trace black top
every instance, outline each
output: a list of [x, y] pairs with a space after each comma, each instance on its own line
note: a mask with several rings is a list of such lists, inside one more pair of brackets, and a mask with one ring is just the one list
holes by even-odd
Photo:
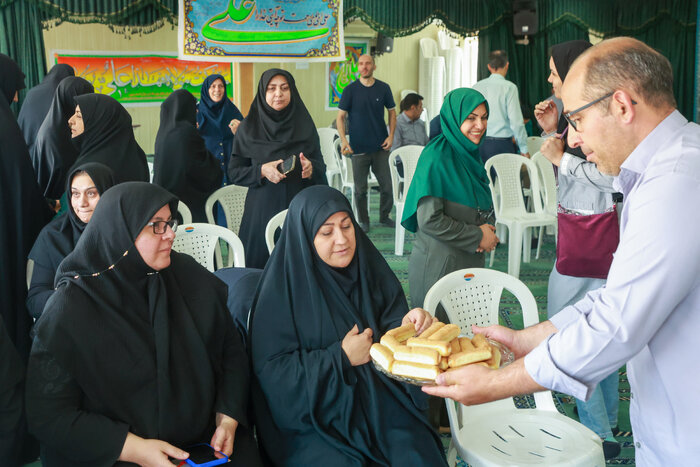
[[79, 151], [71, 141], [71, 133], [68, 121], [75, 112], [74, 98], [79, 95], [93, 93], [94, 86], [83, 78], [70, 76], [62, 80], [56, 89], [48, 112], [36, 135], [36, 140], [30, 151], [32, 161], [39, 185], [43, 192], [45, 197], [52, 199], [59, 199], [65, 187], [67, 171], [76, 161]]
[[263, 271], [259, 269], [251, 268], [240, 268], [233, 267], [229, 268], [222, 268], [214, 272], [216, 276], [226, 283], [228, 290], [228, 298], [227, 305], [236, 326], [245, 344], [246, 343], [248, 331], [248, 317], [259, 281]]
[[47, 204], [37, 184], [27, 148], [16, 120], [9, 107], [9, 103], [17, 90], [23, 88], [23, 75], [15, 63], [5, 55], [0, 54], [0, 97], [0, 127], [0, 198], [2, 202], [0, 213], [0, 301], [0, 311], [10, 336], [23, 359], [27, 358], [30, 346], [29, 333], [31, 321], [25, 307], [27, 289], [26, 282], [26, 268], [27, 256], [40, 231], [54, 214]]
[[38, 324], [27, 374], [27, 412], [30, 428], [43, 445], [42, 460], [51, 466], [112, 466], [119, 456], [128, 432], [147, 438], [160, 439], [181, 447], [210, 440], [215, 431], [215, 412], [227, 414], [246, 427], [246, 403], [248, 388], [247, 356], [226, 307], [226, 286], [189, 256], [172, 252], [170, 266], [157, 272], [146, 265], [133, 243], [152, 216], [166, 204], [173, 212], [178, 199], [160, 187], [142, 181], [119, 184], [105, 192], [75, 249], [60, 265], [56, 278], [57, 289]]
[[74, 76], [74, 70], [70, 65], [64, 64], [57, 64], [51, 68], [40, 84], [34, 87], [27, 92], [18, 116], [18, 123], [22, 131], [25, 141], [31, 152], [37, 133], [49, 110], [56, 90], [60, 82], [65, 78], [70, 76]]
[[84, 133], [72, 139], [80, 148], [77, 164], [88, 162], [98, 162], [108, 166], [113, 170], [117, 183], [128, 181], [149, 181], [150, 177], [145, 154], [136, 141], [133, 132], [131, 116], [121, 104], [110, 96], [99, 94], [84, 94], [74, 98], [75, 104], [80, 107], [84, 124]]
[[381, 374], [370, 364], [352, 366], [341, 346], [342, 339], [356, 324], [361, 332], [368, 327], [373, 330], [375, 342], [388, 330], [399, 325], [408, 310], [406, 299], [399, 282], [380, 253], [353, 219], [356, 242], [356, 254], [350, 265], [342, 270], [329, 267], [317, 254], [313, 242], [316, 232], [329, 216], [340, 211], [352, 213], [349, 203], [340, 192], [329, 187], [317, 186], [302, 191], [291, 203], [281, 235], [263, 273], [252, 308], [250, 344], [255, 383], [262, 391], [252, 390], [259, 438], [268, 455], [279, 465], [319, 465], [330, 462], [334, 465], [447, 465], [439, 438], [429, 426], [422, 412], [427, 408], [426, 396], [416, 387], [396, 382]]
[[83, 171], [89, 175], [101, 196], [109, 188], [115, 184], [112, 170], [100, 163], [86, 163], [75, 168], [68, 178], [65, 184], [68, 206], [66, 212], [52, 220], [40, 233], [28, 257], [34, 261], [33, 273], [26, 301], [29, 314], [35, 319], [39, 319], [48, 300], [54, 293], [54, 281], [56, 272], [60, 263], [68, 254], [72, 252], [87, 224], [80, 220], [70, 204], [71, 196], [71, 182], [77, 173]]
[[22, 438], [26, 428], [22, 415], [23, 411], [24, 366], [9, 336], [1, 315], [0, 316], [0, 407], [1, 413], [0, 422], [0, 457], [4, 466], [11, 467], [17, 467], [21, 466], [20, 455]]
[[208, 197], [221, 186], [222, 174], [217, 161], [206, 149], [204, 141], [196, 129], [196, 101], [193, 95], [184, 89], [175, 91], [161, 104], [160, 125], [155, 142], [153, 183], [158, 184], [177, 196], [190, 209], [194, 222], [206, 222], [205, 203]]
[[387, 126], [384, 119], [384, 109], [392, 109], [396, 107], [391, 90], [388, 84], [376, 79], [372, 86], [364, 86], [359, 79], [346, 86], [342, 93], [338, 108], [347, 112], [350, 122], [350, 144], [355, 154], [368, 153], [379, 151], [384, 140], [388, 137]]

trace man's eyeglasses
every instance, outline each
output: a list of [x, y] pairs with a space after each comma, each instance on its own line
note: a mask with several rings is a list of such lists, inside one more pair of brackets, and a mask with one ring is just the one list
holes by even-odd
[[[616, 91], [612, 91], [607, 94], [576, 109], [569, 112], [564, 113], [564, 117], [570, 126], [576, 131], [578, 131], [576, 122], [570, 119], [572, 116], [598, 103], [607, 98], [611, 97]], [[632, 99], [632, 104], [635, 105], [638, 103]]]
[[146, 226], [152, 226], [154, 234], [159, 235], [165, 234], [168, 225], [170, 226], [174, 233], [177, 229], [178, 223], [177, 219], [172, 219], [168, 221], [157, 221], [151, 222], [146, 224]]

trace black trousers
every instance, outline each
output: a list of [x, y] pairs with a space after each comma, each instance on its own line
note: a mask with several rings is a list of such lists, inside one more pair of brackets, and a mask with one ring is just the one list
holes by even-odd
[[381, 150], [375, 152], [355, 155], [351, 157], [353, 176], [355, 187], [355, 201], [357, 205], [358, 222], [369, 224], [369, 217], [367, 209], [367, 192], [368, 186], [367, 181], [369, 173], [370, 167], [375, 175], [379, 184], [380, 196], [380, 221], [389, 217], [393, 204], [393, 199], [390, 170], [388, 165], [389, 151]]

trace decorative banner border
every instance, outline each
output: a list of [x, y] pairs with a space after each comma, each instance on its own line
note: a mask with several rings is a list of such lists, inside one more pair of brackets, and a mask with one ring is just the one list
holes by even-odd
[[345, 60], [327, 64], [326, 69], [326, 89], [325, 110], [337, 110], [343, 90], [349, 84], [359, 78], [359, 73], [357, 66], [360, 55], [369, 53], [369, 42], [366, 40], [348, 40], [345, 44]]
[[229, 63], [190, 61], [179, 60], [174, 53], [137, 53], [121, 54], [110, 52], [70, 52], [54, 51], [52, 55], [56, 64], [63, 63], [70, 65], [75, 69], [75, 75], [85, 79], [93, 84], [96, 93], [110, 95], [124, 105], [141, 106], [149, 106], [160, 105], [174, 90], [185, 89], [189, 91], [199, 100], [202, 83], [207, 76], [213, 74], [221, 74], [227, 81], [227, 96], [233, 96], [233, 65]]
[[178, 44], [179, 58], [187, 60], [260, 62], [289, 61], [331, 61], [344, 60], [343, 29], [342, 0], [179, 0]]

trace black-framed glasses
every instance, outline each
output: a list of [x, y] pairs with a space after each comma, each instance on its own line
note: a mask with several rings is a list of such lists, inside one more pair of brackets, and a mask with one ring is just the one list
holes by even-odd
[[611, 97], [615, 91], [613, 91], [580, 107], [576, 109], [569, 112], [564, 113], [564, 117], [570, 126], [576, 131], [578, 131], [576, 123], [570, 118], [572, 116], [598, 103], [607, 98]]
[[154, 234], [159, 235], [165, 234], [166, 230], [167, 230], [167, 226], [170, 226], [174, 233], [177, 229], [178, 223], [177, 219], [172, 219], [168, 221], [157, 221], [151, 222], [146, 224], [146, 226], [152, 226]]

